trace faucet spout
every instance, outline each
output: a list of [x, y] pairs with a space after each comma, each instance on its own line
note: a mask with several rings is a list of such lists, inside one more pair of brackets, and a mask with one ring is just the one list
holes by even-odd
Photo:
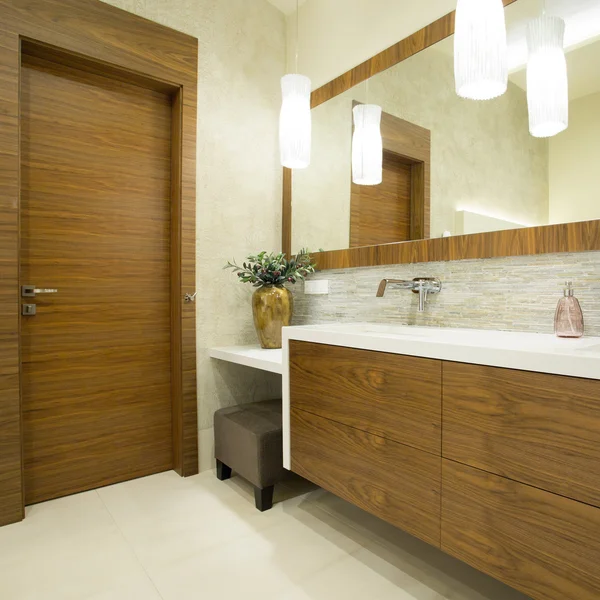
[[380, 283], [375, 297], [383, 297], [385, 293], [387, 286], [390, 285], [401, 289], [405, 289], [414, 290], [415, 286], [414, 282], [407, 280], [387, 279], [383, 279]]

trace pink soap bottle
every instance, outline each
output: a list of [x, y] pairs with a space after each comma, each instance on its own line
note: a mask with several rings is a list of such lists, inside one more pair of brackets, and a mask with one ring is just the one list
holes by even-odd
[[575, 297], [572, 282], [566, 282], [566, 286], [564, 292], [564, 297], [559, 300], [555, 315], [555, 332], [558, 337], [567, 338], [579, 338], [583, 336], [584, 332], [584, 322], [582, 310], [579, 301]]

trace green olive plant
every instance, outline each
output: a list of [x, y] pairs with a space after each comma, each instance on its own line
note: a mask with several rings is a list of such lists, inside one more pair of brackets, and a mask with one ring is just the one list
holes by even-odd
[[304, 280], [307, 275], [315, 272], [316, 264], [312, 262], [309, 251], [304, 248], [288, 260], [284, 253], [268, 253], [264, 250], [258, 254], [248, 256], [241, 266], [234, 261], [228, 262], [223, 269], [230, 269], [234, 271], [242, 283], [251, 283], [255, 288], [268, 287], [282, 287], [288, 283], [294, 284], [298, 281]]

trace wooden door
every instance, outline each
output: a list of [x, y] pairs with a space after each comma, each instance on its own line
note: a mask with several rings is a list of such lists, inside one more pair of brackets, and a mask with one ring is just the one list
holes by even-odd
[[411, 240], [411, 202], [412, 170], [411, 166], [392, 153], [384, 151], [383, 158], [383, 179], [381, 185], [371, 186], [365, 186], [352, 183], [351, 206], [350, 247], [356, 247], [374, 245]]
[[21, 317], [25, 503], [29, 504], [172, 468], [170, 275], [171, 99], [166, 94], [24, 55], [22, 69], [21, 106], [21, 243], [20, 283], [59, 290], [20, 301], [37, 305], [37, 315]]

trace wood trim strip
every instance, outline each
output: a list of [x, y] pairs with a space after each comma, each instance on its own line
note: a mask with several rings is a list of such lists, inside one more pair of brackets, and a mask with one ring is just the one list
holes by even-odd
[[[312, 92], [311, 97], [311, 108], [314, 108], [370, 78], [388, 69], [452, 35], [455, 29], [455, 10], [383, 51]], [[503, 0], [504, 6], [507, 6], [518, 0]]]
[[[313, 257], [319, 270], [413, 263], [545, 254], [550, 253], [600, 251], [600, 219], [574, 223], [534, 227], [514, 230], [458, 236], [448, 238], [428, 239], [315, 253]], [[455, 13], [452, 12], [311, 93], [311, 104], [313, 108], [329, 100], [371, 77], [395, 65], [453, 34]], [[291, 173], [286, 174], [284, 169], [284, 177], [282, 238], [291, 250], [292, 226], [292, 198]], [[503, 0], [505, 7], [518, 0]]]
[[[196, 117], [198, 43], [197, 39], [96, 0], [0, 0], [0, 11], [3, 15], [0, 27], [0, 134], [3, 150], [0, 156], [0, 307], [2, 318], [0, 325], [0, 526], [23, 519], [19, 358], [19, 242], [19, 106], [20, 50], [22, 42], [30, 53], [38, 52], [92, 71], [163, 91], [180, 90], [176, 106], [181, 108], [178, 120], [179, 134], [174, 141], [175, 157], [173, 169], [178, 176], [173, 189], [177, 214], [177, 237], [180, 241], [174, 260], [172, 300], [181, 305], [184, 292], [195, 292]], [[174, 444], [174, 464], [181, 475], [191, 475], [198, 472], [195, 305], [186, 303], [173, 313], [178, 322], [173, 328], [174, 367], [178, 369], [173, 420], [178, 422]]]
[[292, 192], [293, 170], [283, 167], [283, 194], [282, 217], [282, 250], [288, 257], [291, 256], [292, 250]]
[[183, 419], [181, 365], [182, 340], [181, 305], [181, 231], [182, 221], [181, 198], [181, 165], [182, 143], [183, 101], [181, 89], [172, 96], [172, 126], [171, 141], [172, 145], [171, 178], [171, 196], [172, 200], [171, 211], [171, 391], [173, 402], [172, 432], [173, 440], [173, 468], [181, 474], [183, 467], [183, 450], [180, 443], [183, 435]]
[[313, 257], [319, 270], [336, 269], [414, 263], [531, 255], [552, 253], [600, 251], [600, 220], [590, 221], [528, 228], [434, 239], [404, 242], [383, 245], [315, 253]]

